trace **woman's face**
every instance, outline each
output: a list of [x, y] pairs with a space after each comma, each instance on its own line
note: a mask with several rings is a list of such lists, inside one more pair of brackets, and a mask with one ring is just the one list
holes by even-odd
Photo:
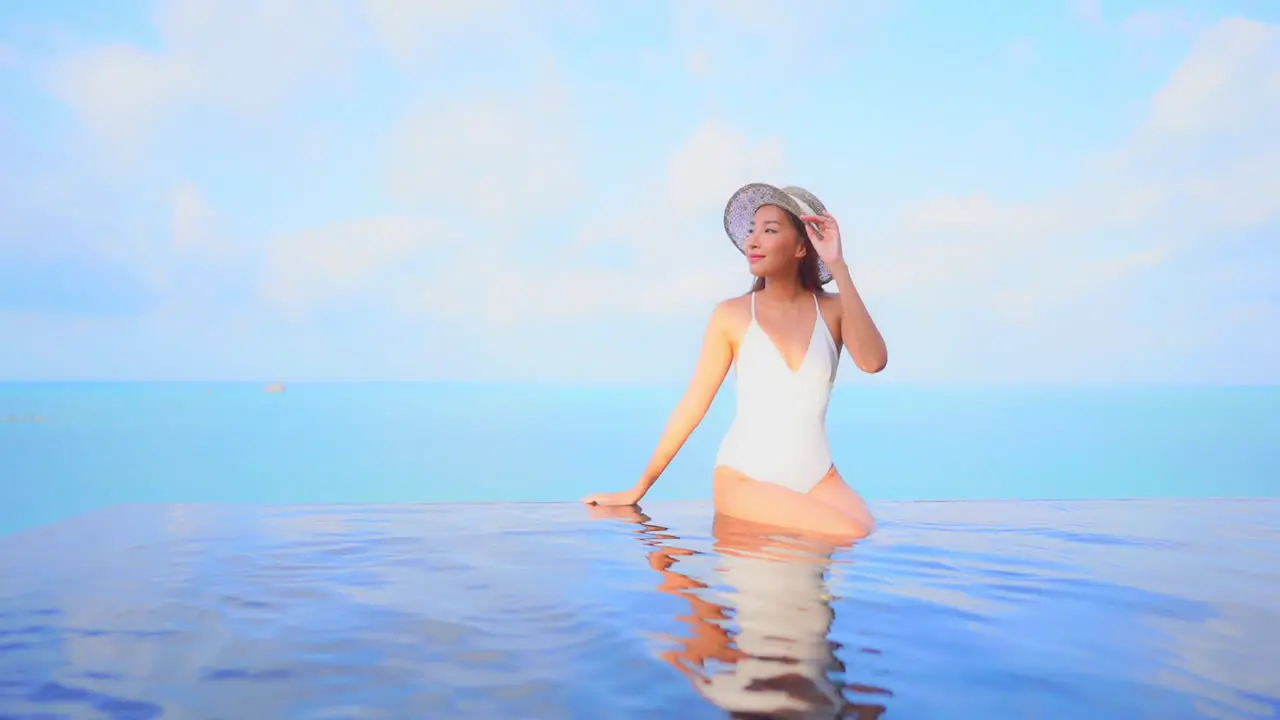
[[787, 272], [794, 272], [794, 268], [805, 255], [805, 247], [798, 231], [785, 210], [775, 205], [763, 205], [756, 212], [744, 248], [752, 274], [759, 277], [775, 276]]

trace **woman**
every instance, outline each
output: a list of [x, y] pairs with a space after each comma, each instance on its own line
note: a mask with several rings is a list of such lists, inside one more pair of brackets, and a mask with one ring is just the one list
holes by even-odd
[[[845, 483], [832, 461], [824, 422], [842, 345], [847, 346], [856, 365], [865, 372], [878, 373], [887, 363], [886, 345], [857, 292], [843, 257], [839, 225], [816, 197], [799, 187], [778, 188], [757, 182], [735, 191], [725, 208], [724, 223], [728, 236], [746, 256], [755, 281], [750, 293], [721, 302], [709, 321], [693, 379], [670, 419], [646, 470], [633, 489], [584, 497], [589, 505], [634, 505], [645, 495], [704, 417], [732, 365], [737, 365], [738, 412], [720, 447], [713, 476], [716, 511], [742, 520], [844, 537], [864, 537], [874, 531], [874, 521], [863, 499]], [[826, 294], [821, 287], [834, 279], [839, 294]]]

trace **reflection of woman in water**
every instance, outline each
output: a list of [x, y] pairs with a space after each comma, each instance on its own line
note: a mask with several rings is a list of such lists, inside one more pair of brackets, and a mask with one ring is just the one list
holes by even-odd
[[[620, 506], [636, 504], [653, 485], [705, 415], [732, 365], [737, 368], [738, 413], [720, 448], [713, 477], [716, 510], [726, 515], [756, 522], [848, 537], [863, 537], [874, 530], [874, 521], [862, 498], [846, 484], [833, 463], [824, 423], [841, 347], [847, 346], [856, 365], [865, 372], [878, 373], [887, 363], [886, 345], [860, 298], [843, 258], [839, 226], [817, 198], [801, 188], [750, 184], [737, 191], [728, 202], [723, 223], [730, 238], [747, 257], [755, 282], [750, 293], [721, 302], [709, 321], [693, 379], [673, 415], [641, 480], [631, 489], [589, 496], [583, 501], [593, 505]], [[839, 294], [827, 294], [821, 287], [834, 279]]]
[[[677, 646], [659, 656], [683, 672], [700, 694], [719, 707], [743, 717], [878, 718], [886, 709], [881, 703], [852, 703], [844, 697], [838, 678], [846, 670], [834, 652], [839, 646], [828, 638], [834, 617], [825, 575], [836, 547], [810, 541], [763, 535], [761, 526], [718, 514], [712, 525], [721, 584], [728, 592], [713, 592], [707, 584], [675, 569], [681, 559], [697, 553], [662, 542], [664, 528], [650, 524], [648, 517], [631, 507], [596, 511], [603, 516], [624, 519], [642, 526], [643, 542], [652, 547], [648, 563], [663, 576], [659, 590], [688, 600], [693, 613], [680, 618], [690, 624], [690, 635], [674, 640]], [[844, 690], [889, 696], [889, 691], [860, 685], [844, 685]]]

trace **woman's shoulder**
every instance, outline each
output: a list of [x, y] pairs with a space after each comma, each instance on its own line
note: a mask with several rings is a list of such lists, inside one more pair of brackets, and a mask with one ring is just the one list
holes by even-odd
[[833, 322], [838, 322], [842, 309], [839, 294], [823, 290], [819, 290], [815, 294], [824, 317]]
[[840, 303], [840, 297], [838, 293], [819, 289], [815, 294], [819, 303], [824, 306], [828, 306], [839, 307]]
[[714, 315], [728, 315], [732, 316], [745, 312], [749, 312], [752, 292], [749, 291], [743, 294], [725, 299], [719, 302], [715, 308]]
[[749, 318], [751, 291], [740, 295], [728, 298], [719, 302], [715, 307], [712, 314], [712, 322], [718, 323], [724, 326], [736, 326], [745, 318]]
[[753, 291], [748, 292], [725, 299], [719, 302], [716, 307], [717, 312], [727, 309], [731, 310], [737, 308], [744, 308], [749, 307], [751, 298]]

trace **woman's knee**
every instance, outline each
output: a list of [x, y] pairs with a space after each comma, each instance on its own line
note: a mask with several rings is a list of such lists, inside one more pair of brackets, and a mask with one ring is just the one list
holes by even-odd
[[850, 539], [863, 539], [871, 535], [875, 529], [874, 521], [866, 523], [841, 511], [840, 518], [835, 524], [836, 527], [835, 532], [840, 535]]
[[869, 507], [859, 493], [846, 483], [841, 474], [833, 467], [831, 472], [810, 492], [810, 496], [832, 507], [851, 520], [866, 536], [876, 531], [876, 523]]

